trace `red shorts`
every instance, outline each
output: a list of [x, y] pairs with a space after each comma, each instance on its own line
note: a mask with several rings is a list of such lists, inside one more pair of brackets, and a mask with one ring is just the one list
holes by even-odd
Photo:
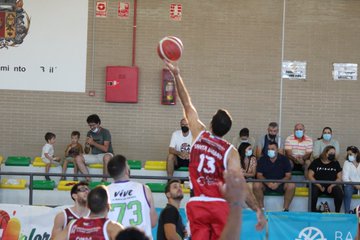
[[190, 224], [191, 240], [215, 240], [219, 239], [222, 231], [226, 223], [229, 212], [229, 207], [227, 202], [217, 201], [189, 201], [186, 205], [186, 213]]

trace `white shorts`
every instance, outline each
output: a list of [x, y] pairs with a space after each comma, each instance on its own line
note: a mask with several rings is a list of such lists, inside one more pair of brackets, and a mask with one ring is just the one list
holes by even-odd
[[83, 155], [84, 159], [86, 165], [99, 163], [101, 164], [103, 163], [103, 159], [105, 155], [111, 155], [109, 156], [113, 157], [113, 154], [111, 153], [104, 153], [102, 154], [87, 154]]

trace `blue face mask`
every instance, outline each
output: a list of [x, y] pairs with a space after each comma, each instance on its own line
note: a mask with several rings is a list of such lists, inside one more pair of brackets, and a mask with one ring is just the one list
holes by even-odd
[[276, 155], [274, 150], [268, 150], [267, 154], [270, 158], [274, 158], [275, 156]]
[[303, 132], [304, 134], [303, 130], [296, 130], [295, 133], [296, 138], [302, 138], [303, 136]]
[[248, 157], [252, 156], [252, 149], [249, 150], [245, 152], [246, 157]]
[[326, 141], [330, 141], [332, 136], [331, 134], [323, 134], [323, 139]]
[[353, 162], [355, 160], [355, 156], [353, 155], [349, 155], [348, 157], [348, 161]]

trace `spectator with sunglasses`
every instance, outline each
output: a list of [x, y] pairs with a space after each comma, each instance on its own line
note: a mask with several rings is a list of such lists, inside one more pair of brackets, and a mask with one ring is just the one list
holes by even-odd
[[[357, 147], [353, 146], [349, 146], [347, 149], [347, 154], [346, 159], [343, 166], [343, 174], [342, 178], [343, 182], [360, 182], [360, 157], [359, 150]], [[360, 185], [356, 185], [344, 184], [344, 205], [345, 213], [353, 213], [350, 211], [351, 199], [353, 194], [359, 193], [360, 187]]]
[[80, 182], [72, 186], [71, 193], [71, 198], [75, 201], [74, 206], [65, 209], [61, 212], [57, 214], [54, 220], [54, 225], [52, 231], [52, 239], [64, 229], [71, 220], [82, 218], [80, 217], [85, 217], [89, 216], [90, 212], [90, 211], [87, 207], [87, 196], [90, 190], [87, 182]]

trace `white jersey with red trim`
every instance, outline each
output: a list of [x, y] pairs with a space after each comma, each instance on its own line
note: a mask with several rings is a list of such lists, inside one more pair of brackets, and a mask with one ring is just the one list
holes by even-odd
[[190, 187], [193, 191], [195, 197], [200, 197], [223, 198], [223, 197], [219, 189], [219, 184], [224, 182], [223, 174], [227, 167], [227, 158], [232, 146], [230, 143], [223, 139], [215, 136], [208, 131], [202, 131], [195, 140], [191, 148], [189, 168]]

